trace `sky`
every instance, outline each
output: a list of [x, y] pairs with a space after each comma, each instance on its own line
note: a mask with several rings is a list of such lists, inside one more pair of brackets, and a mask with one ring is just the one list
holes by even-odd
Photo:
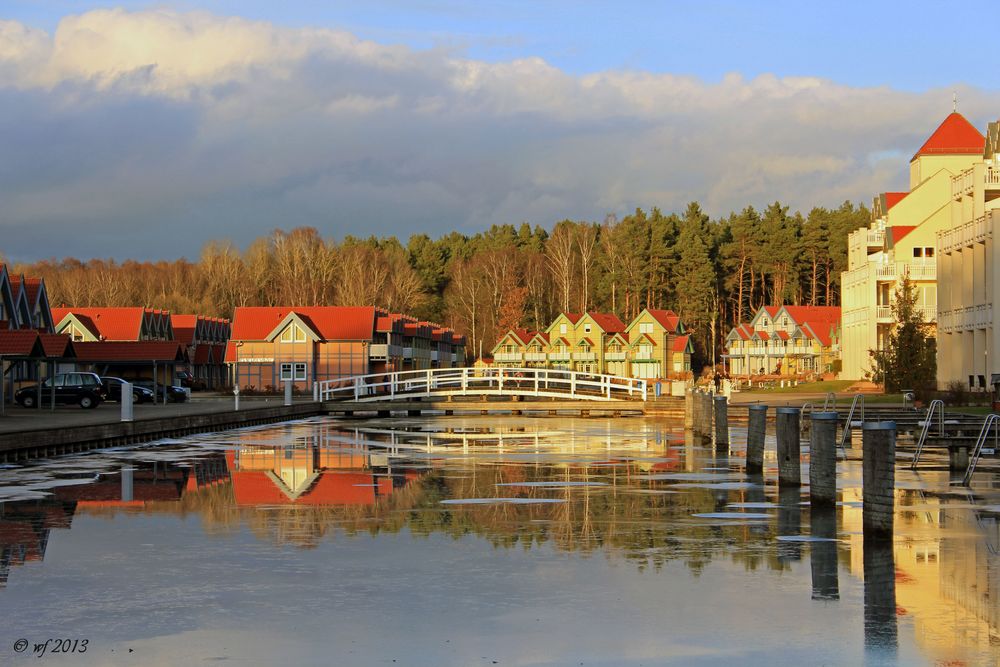
[[1000, 77], [988, 39], [976, 37], [976, 24], [992, 15], [992, 4], [972, 1], [956, 12], [939, 3], [661, 2], [382, 0], [319, 3], [260, 0], [98, 4], [76, 0], [5, 0], [0, 6], [0, 254], [13, 262], [63, 256], [153, 259], [196, 258], [206, 240], [230, 239], [242, 246], [275, 228], [314, 225], [325, 237], [473, 233], [495, 224], [528, 222], [548, 227], [560, 219], [601, 220], [642, 207], [678, 212], [695, 199], [713, 216], [778, 200], [800, 210], [852, 201], [867, 203], [879, 191], [906, 189], [908, 159], [959, 100], [958, 109], [979, 129], [1000, 117]]

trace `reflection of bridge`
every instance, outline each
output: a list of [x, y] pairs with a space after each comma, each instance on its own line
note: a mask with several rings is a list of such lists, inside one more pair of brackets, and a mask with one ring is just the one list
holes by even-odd
[[477, 369], [465, 368], [444, 368], [363, 375], [318, 383], [318, 399], [322, 401], [384, 402], [405, 399], [463, 396], [535, 397], [539, 398], [603, 402], [647, 399], [647, 380], [607, 375], [588, 374], [570, 371], [536, 368], [509, 368]]

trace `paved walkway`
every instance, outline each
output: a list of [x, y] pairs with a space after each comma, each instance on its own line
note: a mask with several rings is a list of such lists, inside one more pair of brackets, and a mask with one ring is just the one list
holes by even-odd
[[[44, 407], [40, 409], [25, 409], [16, 404], [6, 406], [6, 415], [0, 417], [0, 433], [10, 433], [61, 428], [71, 428], [120, 422], [120, 404], [107, 401], [94, 409], [85, 410], [77, 406], [56, 406], [54, 410]], [[145, 404], [134, 406], [134, 421], [171, 417], [218, 413], [234, 410], [234, 399], [214, 396], [200, 397], [196, 395], [194, 399], [185, 403]], [[283, 405], [283, 397], [240, 397], [241, 409], [270, 407]], [[306, 398], [294, 402], [307, 402]]]

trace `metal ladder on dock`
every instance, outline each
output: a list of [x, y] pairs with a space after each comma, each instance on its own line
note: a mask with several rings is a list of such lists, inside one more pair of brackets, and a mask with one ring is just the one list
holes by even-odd
[[935, 399], [929, 404], [924, 420], [922, 429], [916, 447], [913, 459], [910, 466], [911, 470], [916, 469], [922, 450], [930, 431], [934, 415], [938, 414], [939, 437], [944, 435], [944, 405], [943, 401], [939, 399]]
[[843, 433], [840, 444], [840, 448], [846, 453], [846, 446], [847, 442], [850, 437], [851, 431], [854, 421], [855, 412], [860, 403], [860, 423], [864, 422], [864, 394], [856, 394], [853, 399], [844, 427]]
[[997, 429], [997, 425], [1000, 420], [1000, 415], [994, 413], [987, 416], [978, 437], [966, 472], [963, 478], [963, 485], [968, 486], [970, 482], [976, 466], [981, 455], [986, 440], [991, 430], [994, 432], [994, 453], [1000, 441], [1000, 429]]

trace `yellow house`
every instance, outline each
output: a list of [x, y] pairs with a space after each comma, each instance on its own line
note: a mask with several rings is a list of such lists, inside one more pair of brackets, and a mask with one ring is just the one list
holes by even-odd
[[545, 367], [589, 373], [641, 378], [665, 378], [682, 376], [690, 371], [692, 344], [678, 316], [670, 310], [644, 309], [627, 328], [616, 315], [598, 312], [576, 313], [560, 313], [543, 333], [520, 329], [511, 330], [502, 336], [492, 350], [493, 362], [496, 367], [523, 368]]
[[789, 306], [766, 306], [759, 309], [750, 322], [740, 324], [732, 329], [726, 338], [727, 352], [724, 356], [728, 363], [728, 373], [734, 377], [747, 377], [757, 375], [778, 375], [797, 377], [813, 373], [823, 373], [835, 370], [835, 363], [839, 356], [839, 336], [841, 309], [837, 307]]
[[842, 273], [842, 377], [846, 379], [863, 379], [870, 366], [870, 350], [882, 349], [893, 323], [891, 304], [894, 293], [903, 277], [908, 275], [916, 288], [919, 308], [926, 322], [935, 324], [937, 320], [937, 274], [936, 241], [938, 233], [952, 225], [952, 178], [982, 160], [984, 137], [957, 111], [947, 117], [911, 159], [909, 192], [886, 192], [876, 197], [873, 204], [871, 224], [850, 234], [848, 242], [848, 270]]
[[628, 373], [631, 377], [650, 379], [657, 378], [680, 377], [691, 370], [690, 361], [693, 349], [689, 336], [684, 334], [684, 327], [678, 315], [672, 311], [646, 308], [636, 316], [626, 329], [625, 333], [629, 342]]
[[937, 257], [939, 288], [939, 312], [937, 346], [938, 385], [941, 389], [951, 382], [960, 382], [976, 388], [991, 389], [1000, 376], [1000, 361], [996, 356], [1000, 347], [1000, 333], [994, 325], [1000, 292], [1000, 271], [995, 270], [999, 257], [996, 232], [1000, 230], [1000, 120], [989, 124], [980, 160], [951, 178], [950, 222], [937, 236]]

